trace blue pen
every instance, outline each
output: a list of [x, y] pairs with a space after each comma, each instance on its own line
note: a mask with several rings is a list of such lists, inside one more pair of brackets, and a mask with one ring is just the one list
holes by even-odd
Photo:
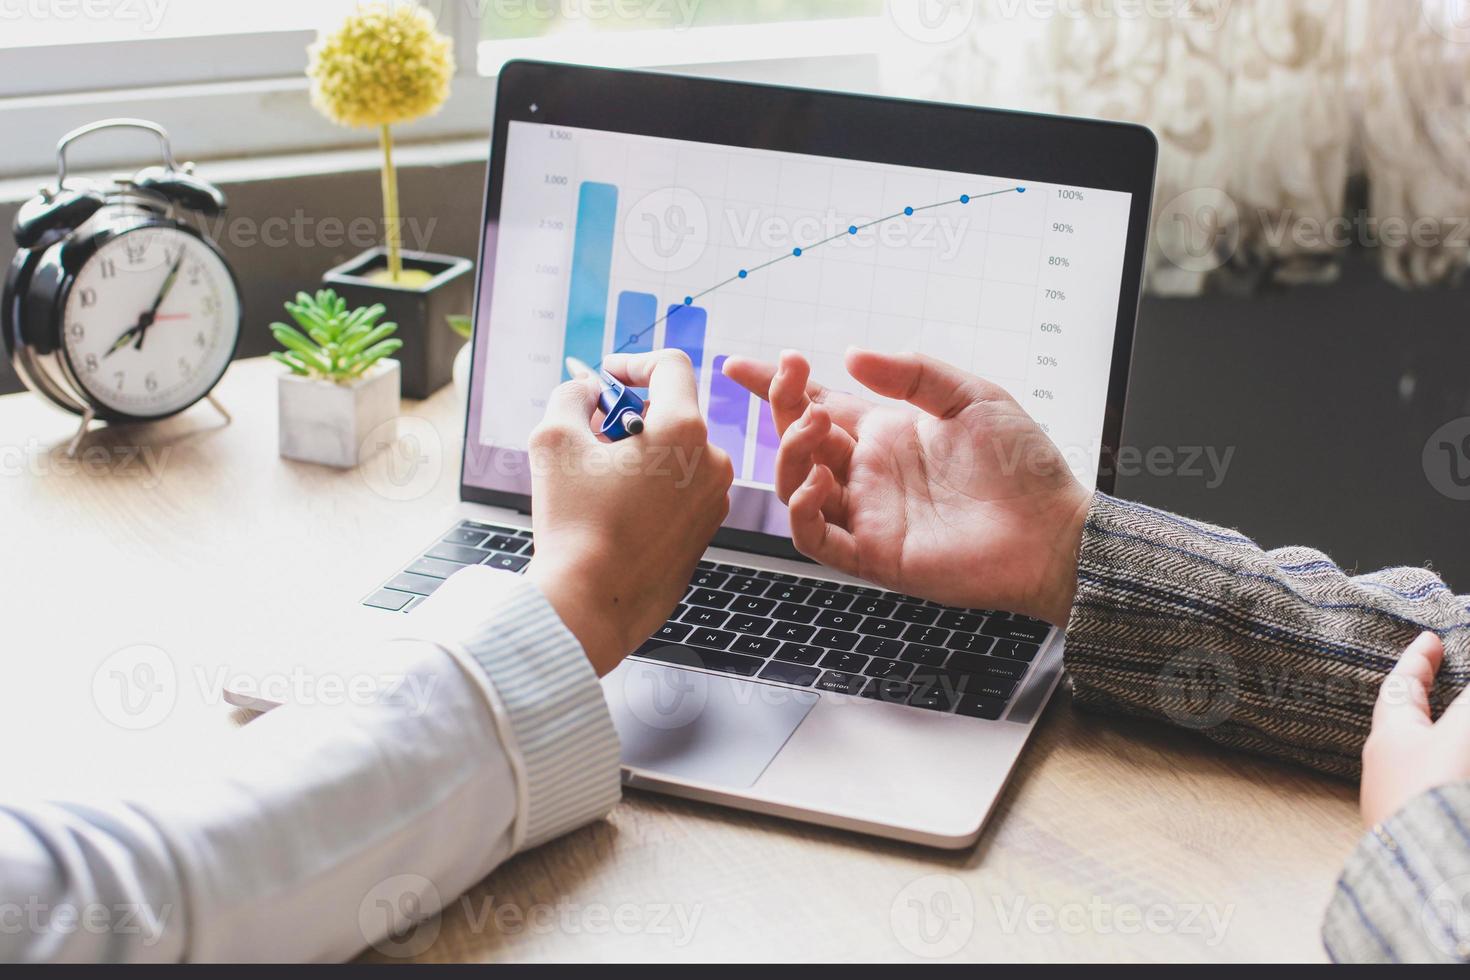
[[646, 403], [635, 392], [605, 370], [594, 370], [576, 358], [566, 357], [565, 362], [569, 375], [575, 376], [584, 373], [596, 376], [601, 386], [599, 404], [605, 415], [600, 432], [611, 441], [617, 441], [641, 433], [645, 427], [643, 416]]

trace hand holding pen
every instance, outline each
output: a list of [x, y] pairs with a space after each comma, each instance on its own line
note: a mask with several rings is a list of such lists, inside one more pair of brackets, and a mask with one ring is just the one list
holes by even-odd
[[567, 356], [565, 363], [568, 373], [574, 378], [584, 374], [596, 377], [601, 387], [599, 406], [605, 415], [600, 433], [611, 441], [617, 441], [644, 432], [644, 426], [645, 401], [605, 369], [595, 370], [576, 358]]

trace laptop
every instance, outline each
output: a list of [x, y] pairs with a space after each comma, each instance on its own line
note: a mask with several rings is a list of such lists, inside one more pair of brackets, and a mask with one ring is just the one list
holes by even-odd
[[1109, 460], [1118, 445], [1157, 153], [1151, 132], [1131, 125], [648, 73], [512, 61], [500, 74], [485, 199], [458, 520], [426, 529], [423, 550], [379, 572], [358, 613], [379, 623], [412, 610], [459, 569], [475, 563], [519, 573], [533, 557], [527, 440], [569, 355], [594, 365], [610, 352], [682, 347], [695, 365], [711, 438], [735, 464], [730, 514], [665, 625], [602, 683], [620, 737], [624, 785], [932, 846], [957, 849], [973, 844], [1062, 675], [1063, 636], [1046, 624], [1001, 610], [958, 609], [891, 592], [807, 562], [792, 548], [785, 510], [772, 489], [777, 434], [767, 406], [722, 375], [725, 357], [803, 350], [818, 382], [859, 392], [841, 366], [848, 345], [926, 352], [1000, 383], [1041, 421], [1082, 480], [1112, 490]]

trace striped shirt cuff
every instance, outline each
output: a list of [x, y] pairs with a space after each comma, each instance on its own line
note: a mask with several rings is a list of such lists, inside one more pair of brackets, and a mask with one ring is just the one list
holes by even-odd
[[1324, 920], [1322, 935], [1327, 954], [1337, 962], [1464, 962], [1470, 959], [1470, 917], [1464, 913], [1470, 906], [1470, 783], [1460, 783], [1429, 790], [1411, 801], [1394, 816], [1365, 835], [1347, 863], [1335, 889]]
[[472, 674], [483, 681], [518, 784], [518, 814], [513, 834], [513, 850], [524, 851], [607, 815], [620, 799], [620, 744], [600, 684], [581, 647], [537, 587], [520, 575], [484, 568], [467, 568], [453, 575], [431, 599], [439, 617], [429, 626], [430, 638], [470, 666]]

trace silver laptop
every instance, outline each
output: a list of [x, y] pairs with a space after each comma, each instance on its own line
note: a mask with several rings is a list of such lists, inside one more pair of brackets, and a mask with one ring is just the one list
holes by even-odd
[[1042, 422], [1081, 478], [1111, 490], [1108, 460], [1118, 443], [1157, 151], [1149, 131], [1127, 125], [642, 73], [524, 62], [507, 64], [500, 77], [489, 166], [461, 480], [462, 513], [451, 526], [426, 527], [424, 549], [382, 575], [360, 612], [378, 622], [411, 610], [459, 568], [476, 563], [519, 572], [532, 557], [527, 442], [568, 355], [596, 364], [609, 352], [681, 347], [692, 357], [712, 440], [730, 454], [737, 470], [729, 518], [666, 625], [602, 683], [620, 736], [625, 785], [939, 847], [973, 844], [1062, 674], [1063, 636], [1046, 624], [1000, 610], [963, 610], [885, 591], [804, 561], [792, 548], [786, 514], [772, 487], [777, 435], [767, 406], [723, 377], [724, 357], [804, 350], [819, 382], [857, 391], [841, 367], [847, 345], [923, 351], [999, 382]]

